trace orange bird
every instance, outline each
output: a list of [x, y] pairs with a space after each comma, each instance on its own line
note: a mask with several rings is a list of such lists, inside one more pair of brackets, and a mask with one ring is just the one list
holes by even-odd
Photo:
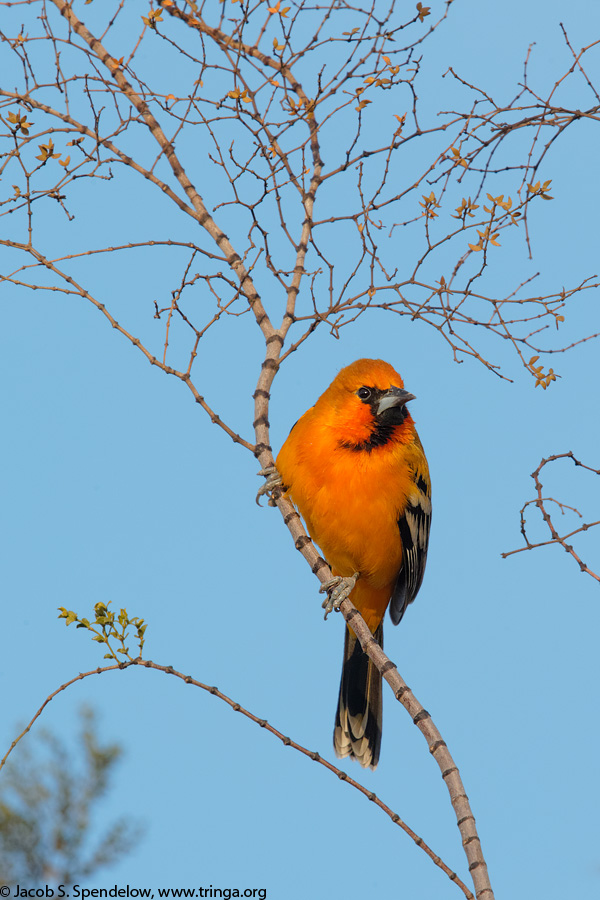
[[[349, 595], [379, 643], [383, 646], [383, 617], [389, 605], [392, 623], [397, 625], [420, 588], [425, 567], [431, 516], [431, 490], [427, 460], [406, 403], [416, 397], [404, 389], [403, 380], [391, 365], [381, 360], [361, 359], [344, 368], [318, 400], [294, 425], [277, 458], [275, 480], [294, 503], [305, 521], [310, 537], [321, 548], [334, 576], [335, 589], [324, 605], [328, 612]], [[337, 757], [355, 757], [362, 766], [375, 768], [379, 759], [382, 722], [382, 686], [380, 673], [363, 652], [353, 631], [346, 626], [343, 665], [334, 733], [334, 747]], [[271, 479], [264, 487], [270, 489], [275, 485]]]

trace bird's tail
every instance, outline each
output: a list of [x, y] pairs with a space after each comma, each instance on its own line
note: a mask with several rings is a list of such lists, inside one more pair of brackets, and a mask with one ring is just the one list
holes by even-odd
[[[333, 741], [336, 755], [340, 758], [348, 756], [355, 758], [364, 767], [376, 768], [379, 759], [382, 728], [382, 681], [380, 673], [362, 649], [355, 635], [346, 626], [345, 633], [344, 656]], [[377, 628], [373, 636], [383, 648], [383, 621]]]

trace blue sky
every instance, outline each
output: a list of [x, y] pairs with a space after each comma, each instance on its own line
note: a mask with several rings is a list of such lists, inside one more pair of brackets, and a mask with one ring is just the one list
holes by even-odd
[[[183, 384], [155, 369], [81, 299], [1, 285], [4, 434], [2, 445], [3, 615], [0, 649], [1, 746], [5, 747], [50, 692], [72, 676], [101, 664], [101, 653], [87, 636], [56, 619], [59, 605], [89, 616], [95, 602], [109, 600], [148, 621], [146, 656], [218, 687], [292, 738], [329, 758], [343, 640], [341, 616], [322, 619], [317, 583], [293, 545], [277, 511], [255, 506], [257, 462], [210, 423]], [[542, 393], [501, 343], [482, 340], [513, 381], [503, 381], [470, 359], [458, 366], [434, 329], [377, 313], [344, 330], [340, 341], [319, 330], [286, 363], [275, 381], [270, 417], [274, 449], [343, 365], [359, 357], [380, 357], [394, 364], [417, 399], [411, 408], [431, 465], [434, 515], [427, 575], [417, 601], [396, 630], [386, 623], [386, 650], [440, 729], [461, 771], [475, 816], [497, 898], [592, 896], [600, 887], [597, 810], [599, 588], [562, 549], [548, 548], [501, 559], [500, 553], [520, 546], [519, 508], [534, 495], [530, 474], [545, 455], [569, 451], [598, 468], [597, 341], [549, 359], [561, 378]], [[42, 719], [68, 742], [76, 738], [78, 705], [88, 702], [100, 712], [103, 737], [123, 743], [126, 752], [94, 828], [125, 812], [145, 823], [146, 835], [132, 854], [93, 878], [93, 887], [266, 887], [269, 898], [376, 896], [426, 900], [461, 895], [419, 850], [363, 797], [212, 697], [157, 672], [131, 669], [86, 679], [54, 699]], [[454, 0], [448, 20], [422, 49], [429, 62], [421, 89], [426, 107], [447, 91], [439, 76], [451, 65], [480, 85], [511, 98], [532, 41], [531, 80], [545, 90], [571, 65], [558, 24], [563, 21], [575, 48], [592, 41], [599, 33], [600, 14], [590, 2], [482, 3]], [[490, 277], [503, 285], [540, 271], [540, 292], [598, 272], [598, 187], [596, 123], [583, 121], [557, 141], [539, 176], [552, 179], [553, 202], [532, 210], [533, 261], [520, 240], [510, 241]], [[445, 786], [419, 732], [389, 694], [385, 699], [382, 757], [375, 774], [347, 764], [348, 771], [380, 796], [467, 882], [466, 864]], [[198, 360], [198, 384], [232, 426], [251, 439], [254, 385], [262, 357], [259, 330], [245, 317], [228, 321]], [[159, 346], [162, 325], [139, 315], [150, 290], [167, 301], [180, 276], [157, 249], [142, 273], [124, 254], [85, 262], [101, 297], [125, 327], [137, 327]], [[182, 237], [196, 226], [143, 186], [123, 197], [117, 179], [102, 188], [98, 230], [85, 233], [91, 244], [117, 242], [135, 227], [142, 238]], [[581, 509], [587, 522], [599, 518], [600, 483], [560, 461], [543, 478], [547, 493]], [[568, 339], [600, 330], [597, 292], [575, 299], [563, 328]], [[598, 530], [579, 538], [580, 555], [598, 572]], [[61, 225], [53, 240], [77, 245], [83, 205], [73, 226]], [[581, 78], [570, 95], [574, 107], [589, 108], [594, 100]], [[589, 54], [590, 75], [600, 76], [598, 52]], [[21, 7], [19, 23], [32, 13]]]

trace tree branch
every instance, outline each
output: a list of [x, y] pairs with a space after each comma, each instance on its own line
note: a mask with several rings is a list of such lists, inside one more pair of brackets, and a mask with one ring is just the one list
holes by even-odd
[[30, 730], [49, 703], [60, 693], [75, 683], [91, 676], [103, 674], [109, 671], [124, 670], [132, 666], [140, 666], [174, 676], [216, 697], [281, 741], [284, 746], [288, 746], [322, 766], [371, 801], [414, 841], [432, 861], [439, 868], [456, 884], [468, 900], [473, 900], [473, 895], [462, 881], [427, 844], [391, 808], [365, 787], [329, 761], [283, 734], [265, 720], [258, 717], [215, 687], [203, 683], [168, 666], [161, 665], [150, 660], [138, 658], [133, 660], [101, 667], [82, 673], [61, 685], [47, 697], [25, 728], [12, 743], [0, 762], [0, 772], [17, 745]]

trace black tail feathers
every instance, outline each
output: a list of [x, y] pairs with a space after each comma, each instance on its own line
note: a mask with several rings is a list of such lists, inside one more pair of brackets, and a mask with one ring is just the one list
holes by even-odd
[[[362, 649], [354, 634], [346, 627], [345, 632], [344, 656], [333, 742], [336, 755], [341, 758], [348, 756], [357, 759], [362, 766], [375, 769], [379, 760], [382, 728], [382, 682], [380, 673]], [[383, 648], [383, 621], [378, 627], [374, 636]]]

